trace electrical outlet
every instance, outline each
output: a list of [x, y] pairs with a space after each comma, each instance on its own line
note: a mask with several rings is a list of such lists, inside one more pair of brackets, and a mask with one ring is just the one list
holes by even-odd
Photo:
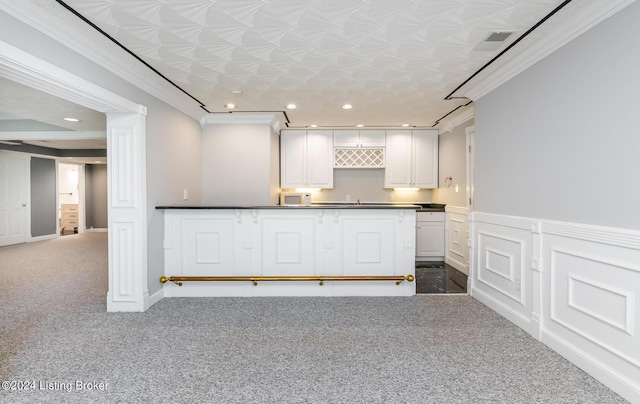
[[351, 200], [351, 196], [352, 195], [348, 194], [346, 196], [346, 201], [350, 201]]
[[395, 195], [391, 194], [389, 196], [389, 201], [392, 202], [394, 201], [394, 196]]
[[183, 192], [183, 200], [186, 200], [184, 201], [188, 200], [188, 189], [184, 189]]

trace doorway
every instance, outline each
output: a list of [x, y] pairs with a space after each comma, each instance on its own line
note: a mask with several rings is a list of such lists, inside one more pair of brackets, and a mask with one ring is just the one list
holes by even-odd
[[150, 306], [147, 285], [147, 215], [146, 192], [146, 108], [76, 75], [0, 40], [0, 77], [8, 79], [29, 87], [94, 110], [106, 114], [107, 154], [109, 178], [108, 210], [108, 247], [109, 289], [107, 293], [107, 311], [143, 311]]
[[74, 164], [70, 164], [58, 163], [58, 212], [59, 234], [63, 236], [71, 234], [76, 234], [83, 228], [80, 224], [81, 215], [79, 210], [80, 198], [79, 186], [81, 166]]

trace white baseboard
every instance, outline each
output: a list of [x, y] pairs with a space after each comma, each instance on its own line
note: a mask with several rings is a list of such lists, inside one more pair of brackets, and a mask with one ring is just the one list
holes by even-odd
[[145, 303], [145, 311], [155, 304], [157, 303], [165, 297], [164, 294], [164, 288], [161, 288], [160, 290], [149, 296], [147, 296]]
[[108, 232], [108, 229], [106, 228], [92, 228], [88, 229], [85, 229], [85, 232], [90, 233], [97, 233]]
[[608, 387], [624, 398], [632, 403], [640, 403], [640, 384], [628, 379], [604, 364], [596, 360], [592, 356], [587, 353], [577, 349], [569, 342], [550, 333], [542, 331], [542, 342], [546, 345]]
[[526, 331], [530, 330], [531, 323], [530, 319], [524, 316], [517, 311], [503, 304], [487, 293], [476, 288], [472, 288], [470, 295], [481, 302], [516, 325]]
[[37, 242], [47, 240], [54, 239], [59, 237], [59, 236], [56, 232], [56, 234], [47, 235], [32, 237], [30, 237], [28, 241], [29, 243], [33, 242]]

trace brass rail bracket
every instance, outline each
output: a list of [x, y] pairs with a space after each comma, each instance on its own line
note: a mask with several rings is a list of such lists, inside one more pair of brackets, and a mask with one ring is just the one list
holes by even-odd
[[415, 278], [412, 274], [404, 276], [403, 275], [395, 276], [263, 276], [259, 277], [245, 276], [173, 276], [169, 277], [163, 276], [159, 278], [160, 283], [172, 282], [181, 287], [184, 281], [248, 281], [252, 282], [253, 286], [258, 286], [258, 282], [263, 281], [319, 281], [319, 286], [323, 286], [325, 281], [395, 281], [395, 285], [400, 285], [403, 281], [413, 282]]

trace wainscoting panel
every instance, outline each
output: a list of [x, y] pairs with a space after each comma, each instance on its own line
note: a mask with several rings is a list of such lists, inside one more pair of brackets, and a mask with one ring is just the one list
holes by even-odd
[[192, 219], [185, 219], [180, 222], [182, 240], [191, 240], [192, 242], [182, 244], [182, 267], [183, 274], [193, 276], [214, 276], [228, 273], [235, 270], [234, 231], [234, 220], [230, 218], [197, 218]]
[[507, 226], [489, 222], [486, 217], [483, 221], [478, 220], [474, 224], [476, 261], [472, 295], [500, 312], [525, 329], [529, 329], [532, 310], [532, 290], [531, 286], [532, 273], [530, 263], [530, 258], [532, 254], [532, 239], [529, 222], [525, 221]]
[[389, 275], [389, 268], [394, 268], [396, 245], [396, 222], [391, 219], [382, 219], [373, 217], [367, 218], [354, 218], [350, 217], [342, 219], [341, 225], [341, 252], [343, 268], [343, 272], [355, 275]]
[[447, 206], [445, 208], [446, 215], [445, 230], [445, 262], [469, 276], [469, 245], [468, 241], [469, 235], [468, 209], [463, 207]]
[[635, 246], [627, 231], [582, 225], [547, 223], [542, 222], [543, 291], [542, 341], [569, 358], [576, 356], [577, 364], [604, 382], [613, 378], [612, 388], [627, 398], [635, 396], [635, 400], [640, 402], [640, 235], [636, 235]]
[[516, 324], [631, 402], [640, 403], [640, 231], [473, 212], [472, 218], [473, 237], [472, 244], [473, 257], [471, 295]]
[[285, 220], [283, 217], [266, 217], [261, 220], [262, 260], [262, 276], [309, 276], [314, 275], [316, 256], [316, 240], [315, 217], [311, 216]]

